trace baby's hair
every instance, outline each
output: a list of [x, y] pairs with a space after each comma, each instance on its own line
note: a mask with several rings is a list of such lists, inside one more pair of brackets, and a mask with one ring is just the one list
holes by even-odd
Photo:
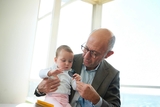
[[57, 58], [59, 54], [62, 49], [68, 52], [73, 53], [72, 49], [68, 46], [66, 45], [62, 45], [58, 47], [56, 51], [56, 56]]

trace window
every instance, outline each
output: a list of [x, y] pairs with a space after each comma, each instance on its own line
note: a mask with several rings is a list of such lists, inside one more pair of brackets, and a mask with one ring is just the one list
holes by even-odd
[[[60, 45], [65, 44], [70, 46], [76, 55], [76, 53], [82, 53], [81, 48], [81, 44], [85, 42], [86, 39], [89, 35], [91, 28], [92, 7], [92, 5], [84, 2], [82, 1], [77, 1], [71, 2], [68, 0], [66, 1], [62, 1], [62, 5], [60, 17], [59, 31], [57, 44], [54, 44], [58, 47]], [[39, 10], [39, 14], [38, 18], [36, 35], [35, 42], [33, 57], [31, 72], [31, 74], [29, 84], [29, 88], [27, 101], [33, 102], [37, 99], [33, 94], [36, 87], [39, 83], [41, 80], [39, 77], [39, 70], [47, 67], [48, 54], [50, 45], [50, 40], [49, 40], [51, 35], [50, 33], [51, 25], [51, 21], [53, 4], [53, 0], [41, 0]], [[76, 44], [72, 44], [75, 43], [76, 41]]]
[[[57, 44], [57, 48], [60, 45], [65, 44], [71, 47], [71, 48], [75, 54], [80, 53], [82, 53], [81, 48], [81, 44], [83, 44], [87, 39], [91, 30], [92, 14], [92, 5], [88, 3], [81, 1], [75, 1], [67, 5], [62, 8], [61, 9], [60, 19], [59, 28]], [[84, 8], [81, 8], [82, 7]]]
[[158, 99], [160, 99], [160, 91], [159, 93], [160, 86], [159, 79], [160, 73], [160, 66], [159, 68], [160, 60], [160, 43], [158, 42], [160, 39], [160, 34], [159, 30], [160, 26], [160, 12], [158, 11], [160, 8], [160, 2], [157, 0], [153, 1], [147, 0], [136, 0], [132, 1], [122, 0], [117, 0], [110, 2], [103, 5], [102, 27], [106, 27], [112, 30], [116, 37], [116, 43], [114, 48], [115, 54], [107, 60], [114, 65], [120, 72], [121, 87], [122, 97], [122, 107], [132, 107], [147, 106], [151, 106], [158, 107], [160, 103], [159, 103]]
[[40, 81], [41, 79], [40, 80], [38, 73], [39, 75], [39, 70], [43, 68], [46, 68], [48, 54], [50, 34], [51, 20], [51, 15], [53, 4], [53, 0], [40, 0], [39, 13], [37, 24], [37, 27], [35, 41], [33, 57], [32, 62], [31, 73], [30, 77], [29, 86], [28, 92], [27, 101], [34, 102], [35, 102], [36, 98], [33, 94], [36, 87]]
[[[51, 15], [53, 4], [53, 0], [41, 0], [39, 11], [39, 15], [38, 18], [36, 34], [34, 50], [33, 57], [31, 72], [31, 79], [39, 79], [39, 76], [37, 75], [40, 69], [44, 68], [46, 67], [48, 51], [50, 35], [51, 19]], [[43, 68], [40, 68], [41, 67]]]
[[[160, 42], [159, 44], [160, 36], [159, 30], [160, 26], [160, 12], [157, 10], [160, 10], [160, 1], [156, 0], [153, 1], [149, 0], [136, 0], [132, 1], [122, 0], [115, 0], [104, 4], [102, 10], [102, 26], [110, 29], [115, 34], [116, 38], [116, 43], [114, 49], [115, 54], [107, 59], [112, 65], [120, 71], [121, 95], [122, 107], [129, 107], [152, 106], [157, 107], [160, 105], [159, 101], [160, 97], [160, 82], [159, 84], [160, 78], [160, 66], [159, 68], [160, 60]], [[92, 4], [87, 3], [82, 1], [71, 1], [67, 0], [66, 2], [61, 2], [62, 6], [60, 16], [57, 42], [56, 47], [63, 44], [69, 45], [72, 49], [75, 54], [82, 53], [80, 46], [86, 41], [91, 31], [92, 15]], [[33, 96], [33, 92], [35, 88], [39, 82], [39, 78], [38, 73], [40, 69], [46, 67], [49, 43], [50, 33], [51, 16], [53, 0], [41, 0], [39, 17], [38, 18], [36, 37], [35, 42], [35, 46], [32, 65], [31, 74], [30, 87], [28, 96]], [[37, 79], [38, 81], [33, 80]], [[41, 61], [38, 60], [41, 59]]]

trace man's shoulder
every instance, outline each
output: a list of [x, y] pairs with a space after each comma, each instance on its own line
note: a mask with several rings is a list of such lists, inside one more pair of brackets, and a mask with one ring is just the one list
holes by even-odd
[[82, 55], [82, 53], [78, 54], [74, 54], [75, 59], [77, 57], [81, 57]]
[[82, 54], [76, 54], [75, 53], [74, 58], [72, 66], [72, 70], [73, 68], [77, 74], [78, 72], [80, 74], [82, 66], [83, 61]]
[[75, 54], [74, 57], [74, 61], [78, 61], [82, 60], [82, 54]]
[[115, 73], [119, 72], [117, 69], [108, 62], [105, 60], [103, 60], [101, 64], [102, 64], [102, 66], [106, 68], [108, 71], [115, 72]]

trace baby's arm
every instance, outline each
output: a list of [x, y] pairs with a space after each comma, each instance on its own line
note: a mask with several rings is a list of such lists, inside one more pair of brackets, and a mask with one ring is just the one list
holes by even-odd
[[50, 70], [47, 75], [48, 75], [48, 77], [54, 78], [56, 76], [61, 73], [62, 73], [62, 70], [58, 69], [60, 70], [57, 69], [55, 70]]
[[44, 69], [40, 70], [39, 75], [42, 79], [47, 78], [53, 76], [53, 77], [58, 75], [58, 74], [63, 72], [60, 70], [53, 70], [50, 68], [46, 68], [48, 69]]
[[48, 77], [48, 72], [52, 69], [48, 68], [46, 69], [41, 69], [39, 73], [40, 78], [42, 78], [43, 79]]

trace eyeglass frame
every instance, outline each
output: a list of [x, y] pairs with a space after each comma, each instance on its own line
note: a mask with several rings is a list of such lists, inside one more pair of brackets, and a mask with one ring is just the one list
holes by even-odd
[[83, 43], [81, 46], [81, 50], [85, 53], [89, 52], [91, 57], [94, 58], [95, 58], [101, 55], [102, 54], [94, 50], [90, 50], [86, 45], [85, 47]]

